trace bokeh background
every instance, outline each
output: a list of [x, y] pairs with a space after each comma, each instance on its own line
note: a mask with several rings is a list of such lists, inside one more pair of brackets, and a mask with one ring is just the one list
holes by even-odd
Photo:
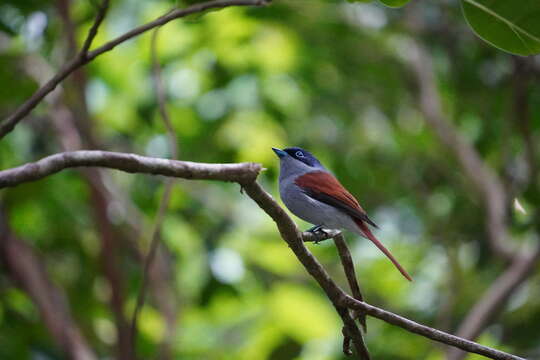
[[[182, 160], [209, 162], [259, 161], [267, 169], [258, 180], [277, 198], [278, 162], [270, 147], [301, 146], [316, 154], [359, 200], [380, 228], [376, 233], [415, 278], [408, 284], [374, 245], [348, 234], [361, 288], [368, 302], [438, 328], [455, 333], [474, 306], [510, 265], [489, 247], [484, 201], [453, 155], [426, 122], [419, 105], [417, 80], [408, 63], [413, 43], [423, 48], [431, 59], [444, 114], [462, 136], [499, 175], [508, 194], [509, 245], [532, 251], [538, 239], [537, 205], [540, 194], [535, 165], [540, 113], [539, 58], [516, 58], [489, 46], [469, 31], [457, 1], [414, 1], [402, 9], [391, 9], [375, 3], [311, 0], [286, 0], [264, 8], [230, 8], [171, 22], [160, 30], [156, 48], [168, 108]], [[341, 322], [330, 303], [280, 238], [274, 223], [234, 184], [178, 180], [175, 184], [160, 232], [162, 243], [145, 307], [140, 314], [137, 353], [143, 359], [341, 359]], [[122, 331], [129, 322], [141, 281], [141, 257], [146, 253], [164, 185], [164, 178], [105, 171], [67, 171], [1, 192], [0, 199], [11, 232], [35, 253], [51, 282], [63, 293], [73, 320], [92, 349], [103, 359], [115, 357]], [[95, 148], [161, 157], [171, 157], [165, 126], [159, 114], [153, 83], [150, 32], [120, 45], [72, 76], [0, 143], [0, 168], [6, 169], [64, 150]], [[0, 5], [0, 113], [7, 116], [66, 61], [83, 41], [95, 13], [90, 1], [3, 0]], [[0, 276], [0, 359], [66, 359], [43, 319], [42, 310], [4, 266]], [[478, 338], [481, 343], [532, 358], [540, 359], [540, 268], [536, 262], [485, 323]], [[383, 322], [369, 318], [366, 340], [374, 359], [445, 359], [447, 348]], [[168, 1], [115, 0], [95, 40], [96, 46], [168, 11], [175, 3]], [[329, 241], [309, 246], [342, 287], [347, 288], [334, 245]], [[525, 211], [516, 211], [515, 199]]]

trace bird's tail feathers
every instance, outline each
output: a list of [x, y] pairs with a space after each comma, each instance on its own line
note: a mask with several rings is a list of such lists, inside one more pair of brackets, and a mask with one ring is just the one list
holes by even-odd
[[407, 272], [399, 263], [390, 252], [372, 233], [368, 227], [363, 221], [358, 219], [353, 219], [359, 228], [363, 236], [364, 236], [374, 243], [389, 259], [395, 266], [399, 271], [407, 280], [412, 281], [411, 276]]

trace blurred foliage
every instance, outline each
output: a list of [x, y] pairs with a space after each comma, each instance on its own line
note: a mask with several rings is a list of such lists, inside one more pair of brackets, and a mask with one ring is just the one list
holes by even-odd
[[[491, 166], [499, 170], [528, 213], [512, 215], [511, 229], [515, 241], [526, 245], [537, 239], [532, 218], [540, 196], [537, 184], [527, 184], [523, 142], [515, 123], [513, 96], [514, 59], [478, 40], [467, 27], [458, 1], [428, 1], [394, 10], [377, 3], [296, 0], [276, 1], [264, 9], [232, 8], [172, 22], [160, 30], [158, 48], [170, 114], [179, 142], [181, 159], [205, 162], [258, 161], [268, 169], [259, 180], [277, 198], [277, 163], [270, 147], [303, 146], [317, 155], [359, 199], [381, 228], [377, 234], [415, 278], [409, 285], [372, 244], [348, 235], [363, 292], [369, 302], [430, 325], [454, 331], [475, 302], [504, 269], [504, 263], [492, 255], [487, 245], [484, 214], [480, 203], [453, 158], [425, 124], [415, 100], [416, 89], [403, 60], [413, 37], [429, 49], [434, 59], [445, 112]], [[176, 359], [342, 359], [340, 321], [331, 305], [280, 238], [273, 222], [233, 184], [177, 181], [161, 233], [173, 267], [171, 285], [180, 308], [172, 351]], [[101, 267], [99, 234], [94, 225], [89, 188], [78, 171], [65, 171], [43, 180], [4, 191], [0, 195], [9, 210], [11, 226], [18, 235], [39, 251], [53, 280], [66, 291], [74, 318], [93, 347], [103, 358], [111, 355], [115, 336], [114, 318], [106, 302], [110, 292]], [[166, 136], [152, 88], [149, 32], [100, 57], [87, 66], [84, 91], [95, 134], [105, 150], [169, 157]], [[39, 86], [28, 70], [31, 59], [40, 58], [56, 70], [66, 59], [66, 35], [55, 1], [3, 0], [0, 7], [0, 84], [0, 111], [4, 116], [25, 100]], [[30, 299], [0, 273], [0, 359], [62, 359]], [[480, 342], [534, 358], [540, 354], [540, 274], [537, 270], [480, 338]], [[52, 107], [43, 103], [0, 143], [0, 169], [10, 168], [62, 150], [52, 120]], [[368, 345], [376, 359], [442, 359], [444, 349], [421, 337], [376, 320], [369, 320]], [[177, 1], [117, 0], [113, 4], [94, 42], [98, 45], [169, 10]], [[113, 181], [140, 214], [144, 247], [163, 189], [163, 178], [109, 171]], [[144, 358], [154, 357], [165, 334], [165, 321], [152, 296], [141, 314], [138, 353]], [[131, 314], [140, 282], [141, 266], [128, 249], [122, 249], [121, 266], [127, 289], [126, 314]], [[332, 243], [309, 246], [343, 287], [346, 282]], [[91, 2], [73, 1], [71, 12], [80, 45], [92, 21]], [[540, 84], [532, 82], [528, 94], [532, 136], [537, 142], [540, 123]], [[108, 216], [119, 232], [128, 233], [130, 212], [113, 198]], [[425, 24], [421, 34], [411, 34], [405, 25], [406, 9], [411, 6]], [[74, 99], [66, 97], [67, 106], [77, 108]], [[66, 83], [65, 92], [75, 91]]]
[[[538, 20], [540, 12], [540, 2], [533, 0], [522, 0], [517, 7], [513, 2], [499, 0], [461, 0], [464, 16], [469, 25], [477, 35], [488, 43], [502, 50], [513, 54], [524, 55], [535, 55], [540, 53], [540, 24]], [[393, 8], [404, 7], [411, 0], [378, 0], [381, 4]], [[347, 0], [351, 2], [370, 3], [374, 0]]]

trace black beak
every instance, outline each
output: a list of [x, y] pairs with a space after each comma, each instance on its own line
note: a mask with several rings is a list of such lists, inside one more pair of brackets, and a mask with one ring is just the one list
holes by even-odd
[[280, 149], [276, 148], [272, 148], [272, 149], [276, 154], [279, 158], [282, 158], [286, 156], [287, 154], [286, 152]]

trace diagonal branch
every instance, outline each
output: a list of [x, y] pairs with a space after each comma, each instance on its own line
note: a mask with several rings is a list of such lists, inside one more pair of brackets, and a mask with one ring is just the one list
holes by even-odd
[[315, 278], [333, 304], [344, 323], [344, 333], [345, 343], [348, 338], [352, 340], [361, 359], [369, 360], [370, 358], [363, 340], [360, 330], [351, 316], [348, 309], [344, 306], [343, 301], [346, 295], [331, 278], [322, 266], [309, 250], [305, 247], [302, 235], [296, 225], [288, 215], [262, 187], [256, 182], [242, 184], [244, 190], [259, 206], [263, 210], [275, 221], [281, 236], [287, 243], [298, 259], [304, 266], [310, 275]]
[[[359, 331], [355, 334], [356, 338], [352, 338], [347, 330], [349, 328], [354, 324], [354, 318], [358, 318], [359, 322], [363, 328], [364, 332], [367, 332], [366, 318], [365, 314], [361, 312], [353, 311], [353, 315], [347, 310], [346, 318], [342, 317], [346, 325], [343, 329], [344, 338], [343, 345], [343, 353], [348, 354], [348, 344], [351, 338], [357, 349], [357, 351], [362, 359], [370, 360], [369, 352], [365, 343], [361, 332]], [[340, 257], [341, 262], [351, 290], [353, 295], [357, 300], [362, 301], [364, 300], [359, 287], [356, 277], [353, 260], [344, 238], [341, 233], [333, 238]]]
[[[352, 293], [354, 298], [360, 301], [364, 301], [356, 276], [353, 260], [343, 235], [340, 234], [334, 237], [334, 242], [338, 251], [347, 280]], [[367, 332], [367, 327], [365, 314], [359, 313], [358, 312], [357, 317], [365, 332]]]
[[476, 190], [481, 196], [487, 212], [487, 230], [491, 248], [501, 258], [511, 261], [516, 251], [508, 242], [509, 236], [507, 229], [506, 198], [505, 190], [498, 176], [491, 168], [486, 165], [478, 153], [459, 133], [452, 123], [445, 115], [442, 109], [440, 96], [436, 83], [431, 59], [424, 48], [414, 41], [410, 47], [412, 55], [409, 59], [409, 64], [416, 78], [419, 88], [419, 105], [426, 121], [433, 129], [441, 141], [445, 145], [453, 152], [467, 177]]
[[167, 179], [167, 184], [160, 202], [158, 211], [152, 231], [150, 248], [144, 260], [141, 288], [139, 290], [135, 307], [132, 317], [130, 327], [130, 338], [135, 349], [137, 333], [137, 324], [138, 316], [144, 304], [148, 283], [150, 276], [150, 269], [153, 264], [153, 259], [155, 258], [160, 242], [160, 230], [161, 224], [166, 212], [172, 190], [173, 179]]
[[360, 360], [371, 360], [371, 358], [361, 332], [354, 320], [349, 309], [345, 307], [335, 305], [336, 310], [342, 319], [344, 325], [342, 329], [342, 333], [344, 338], [343, 343], [343, 350], [344, 354], [348, 356], [352, 355], [352, 351], [350, 349], [350, 345], [351, 339]]
[[[123, 275], [118, 265], [118, 256], [122, 248], [120, 244], [123, 240], [117, 227], [112, 224], [107, 214], [111, 204], [111, 195], [104, 183], [105, 174], [96, 168], [82, 168], [81, 174], [90, 192], [91, 206], [93, 218], [100, 241], [100, 261], [103, 273], [110, 286], [111, 292], [108, 302], [114, 317], [114, 321], [118, 335], [115, 349], [118, 359], [131, 359], [131, 347], [127, 329], [128, 323], [124, 313], [125, 293], [123, 283]], [[73, 109], [64, 104], [61, 99], [64, 94], [58, 92], [55, 97], [50, 96], [45, 99], [51, 109], [51, 117], [54, 127], [57, 132], [62, 147], [66, 150], [75, 150], [80, 148], [82, 143], [93, 143], [90, 134], [81, 128], [75, 126], [76, 122], [90, 124], [92, 120], [84, 109], [84, 98], [76, 105], [72, 105]], [[59, 10], [65, 23], [66, 32], [71, 44], [75, 44], [73, 33], [74, 29], [69, 18], [70, 2], [62, 0], [58, 2]], [[32, 61], [38, 66], [25, 66], [26, 71], [35, 77], [37, 81], [41, 81], [40, 71], [48, 72], [47, 64], [42, 61]], [[84, 76], [79, 80], [83, 80], [76, 85], [84, 85]], [[41, 60], [38, 58], [30, 60]]]
[[[326, 271], [304, 244], [303, 234], [284, 210], [255, 180], [262, 167], [258, 164], [250, 163], [228, 164], [208, 164], [160, 159], [120, 153], [97, 151], [77, 151], [58, 154], [17, 168], [0, 171], [0, 188], [42, 178], [69, 167], [84, 166], [101, 166], [131, 172], [163, 175], [188, 179], [207, 179], [238, 182], [247, 195], [275, 222], [281, 236], [310, 275], [316, 280], [338, 311], [344, 308], [356, 310], [430, 339], [497, 360], [524, 360], [524, 359], [444, 332], [418, 323], [387, 311], [357, 300], [346, 294], [330, 277]], [[347, 325], [347, 318], [342, 316]], [[353, 334], [346, 334], [354, 339]]]
[[529, 179], [528, 181], [531, 186], [536, 186], [538, 177], [538, 172], [539, 168], [536, 154], [537, 146], [534, 135], [534, 128], [531, 117], [530, 90], [533, 71], [533, 63], [532, 59], [517, 57], [517, 56], [512, 57], [514, 66], [512, 78], [513, 94], [513, 106], [512, 111], [514, 115], [511, 119], [515, 124], [521, 136], [524, 143], [525, 157], [527, 163]]
[[[144, 263], [141, 287], [139, 291], [135, 308], [132, 317], [130, 332], [130, 337], [135, 350], [136, 347], [137, 333], [137, 323], [139, 312], [144, 305], [150, 272], [155, 257], [160, 244], [161, 235], [160, 231], [169, 203], [174, 184], [174, 179], [166, 179], [164, 192], [161, 198], [150, 239], [151, 239], [150, 249], [145, 259]], [[173, 160], [178, 158], [178, 145], [175, 133], [166, 106], [166, 96], [161, 77], [161, 70], [157, 54], [157, 41], [160, 27], [158, 27], [152, 32], [151, 45], [151, 60], [153, 71], [153, 78], [155, 93], [160, 115], [164, 123], [169, 141], [169, 146]], [[174, 319], [166, 318], [167, 330], [167, 336], [164, 341], [163, 351], [167, 354], [170, 340], [174, 335]]]
[[103, 0], [103, 2], [98, 6], [98, 10], [94, 22], [91, 27], [80, 51], [79, 56], [84, 58], [88, 55], [88, 51], [94, 39], [97, 34], [99, 27], [103, 21], [109, 7], [109, 0]]
[[[540, 258], [540, 247], [526, 255], [516, 257], [516, 258], [502, 275], [495, 280], [492, 285], [483, 295], [470, 311], [457, 330], [457, 336], [469, 339], [476, 339], [496, 314], [499, 314], [501, 309], [509, 298], [514, 294], [516, 290], [531, 274], [534, 270], [537, 263]], [[460, 360], [466, 357], [466, 353], [453, 348], [448, 350], [447, 360]]]
[[441, 343], [447, 344], [468, 352], [479, 354], [492, 359], [501, 360], [525, 360], [524, 358], [491, 348], [447, 333], [418, 323], [393, 313], [359, 301], [347, 295], [343, 301], [347, 307], [365, 312], [366, 314], [384, 321], [388, 323], [402, 328], [408, 331], [422, 336]]
[[4, 212], [0, 209], [0, 257], [9, 277], [13, 279], [28, 295], [38, 309], [42, 318], [52, 337], [57, 344], [72, 360], [94, 360], [98, 358], [88, 345], [79, 328], [71, 317], [68, 304], [62, 291], [52, 283], [48, 276], [44, 265], [31, 247], [16, 237], [9, 228]]
[[[42, 86], [12, 114], [6, 118], [0, 124], [0, 139], [13, 130], [15, 126], [37, 106], [43, 99], [47, 95], [51, 92], [66, 78], [77, 69], [92, 61], [97, 57], [111, 50], [120, 44], [149, 30], [167, 23], [178, 18], [181, 18], [196, 13], [200, 13], [207, 10], [224, 8], [231, 6], [264, 6], [271, 0], [213, 0], [208, 2], [198, 3], [183, 9], [178, 9], [160, 17], [150, 22], [135, 28], [91, 51], [87, 51], [95, 34], [91, 29], [83, 46], [83, 50], [87, 47], [84, 56], [78, 55], [64, 65], [47, 83]], [[97, 28], [101, 22], [99, 16], [104, 16], [104, 12], [100, 10], [92, 28], [97, 32]]]

